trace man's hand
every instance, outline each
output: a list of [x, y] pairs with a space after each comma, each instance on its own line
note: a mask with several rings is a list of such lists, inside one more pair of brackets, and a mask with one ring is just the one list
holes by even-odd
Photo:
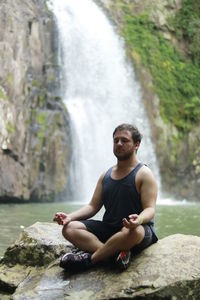
[[54, 219], [52, 220], [58, 223], [60, 225], [65, 225], [70, 223], [71, 222], [71, 218], [64, 213], [62, 212], [57, 212], [55, 215]]
[[125, 218], [122, 220], [124, 228], [125, 227], [131, 229], [135, 228], [139, 225], [141, 225], [141, 219], [139, 215], [135, 214], [131, 214], [130, 216], [129, 214], [129, 220], [128, 220]]

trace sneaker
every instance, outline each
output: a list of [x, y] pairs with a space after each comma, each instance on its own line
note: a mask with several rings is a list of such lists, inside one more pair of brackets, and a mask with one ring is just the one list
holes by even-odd
[[121, 251], [117, 257], [116, 261], [115, 259], [115, 264], [120, 268], [118, 269], [125, 270], [129, 267], [131, 259], [131, 251]]
[[78, 271], [86, 270], [92, 266], [91, 259], [91, 254], [89, 253], [85, 253], [85, 252], [83, 253], [67, 253], [64, 255], [62, 257], [60, 261], [60, 267], [61, 267], [67, 270]]

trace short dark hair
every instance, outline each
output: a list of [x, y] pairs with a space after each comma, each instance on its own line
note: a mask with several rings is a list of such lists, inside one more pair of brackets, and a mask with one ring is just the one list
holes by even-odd
[[131, 132], [132, 138], [134, 142], [134, 143], [138, 142], [140, 143], [142, 139], [142, 134], [141, 134], [136, 126], [129, 124], [123, 123], [116, 127], [113, 133], [113, 138], [115, 134], [118, 131], [126, 130], [130, 132]]

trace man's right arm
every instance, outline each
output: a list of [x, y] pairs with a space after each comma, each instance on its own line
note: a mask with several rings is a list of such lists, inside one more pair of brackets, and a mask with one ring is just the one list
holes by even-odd
[[59, 212], [55, 214], [54, 221], [55, 221], [60, 225], [64, 225], [76, 220], [84, 220], [93, 217], [101, 208], [103, 204], [102, 201], [102, 181], [104, 177], [105, 173], [103, 174], [102, 174], [98, 181], [92, 198], [89, 204], [86, 205], [81, 208], [80, 209], [69, 214], [68, 215], [62, 212]]

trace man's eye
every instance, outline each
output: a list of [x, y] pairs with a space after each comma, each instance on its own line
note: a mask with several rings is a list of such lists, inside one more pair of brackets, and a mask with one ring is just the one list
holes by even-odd
[[130, 141], [126, 139], [122, 139], [118, 140], [120, 139], [115, 139], [114, 142], [116, 145], [119, 141], [123, 144], [128, 142]]

